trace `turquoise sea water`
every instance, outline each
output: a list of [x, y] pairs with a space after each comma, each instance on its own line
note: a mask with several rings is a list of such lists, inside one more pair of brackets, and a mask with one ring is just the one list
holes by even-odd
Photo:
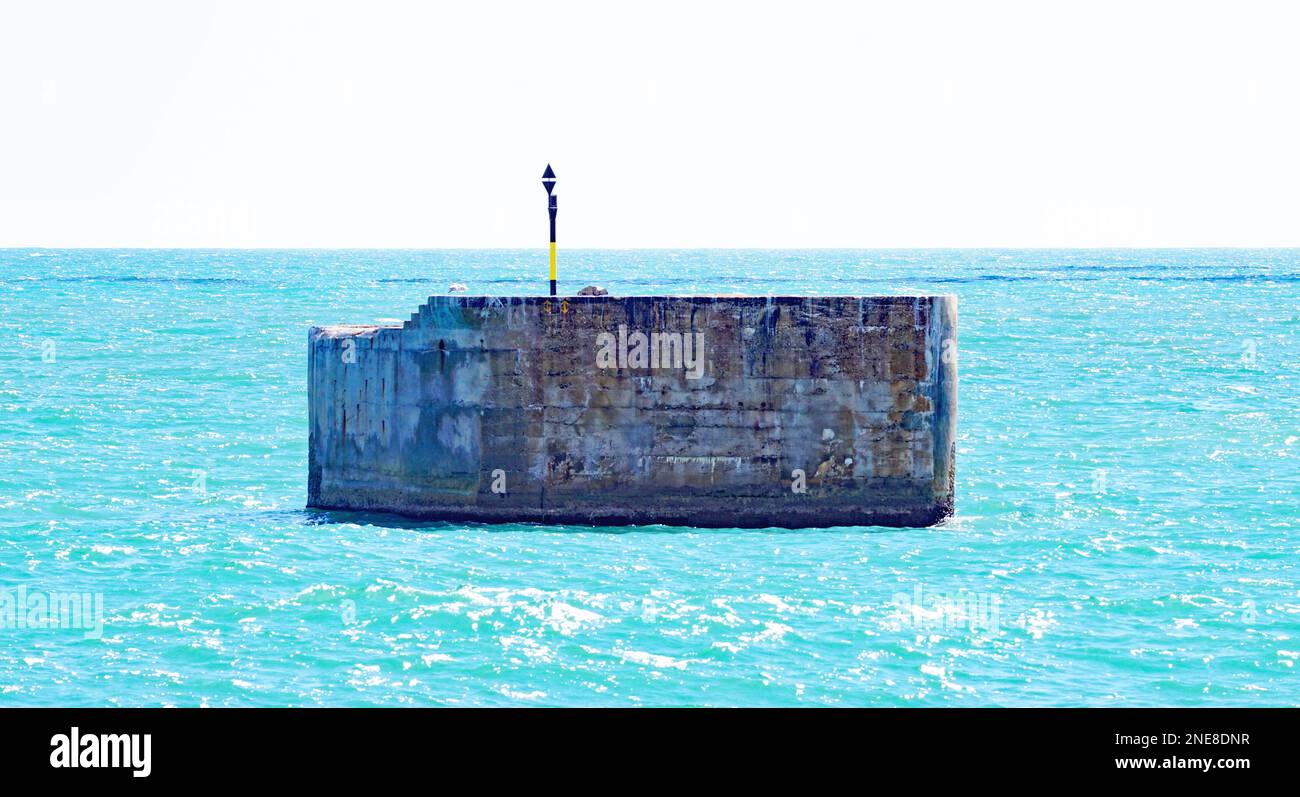
[[400, 319], [455, 280], [477, 293], [526, 294], [545, 289], [546, 255], [539, 251], [0, 251], [0, 588], [10, 601], [85, 592], [102, 600], [104, 629], [37, 628], [0, 617], [0, 705], [1010, 705], [1300, 705], [1300, 251], [562, 251], [561, 287], [600, 283], [617, 293], [828, 293], [951, 292], [960, 296], [958, 515], [941, 528], [767, 531], [430, 524], [306, 511], [306, 329], [312, 324]]

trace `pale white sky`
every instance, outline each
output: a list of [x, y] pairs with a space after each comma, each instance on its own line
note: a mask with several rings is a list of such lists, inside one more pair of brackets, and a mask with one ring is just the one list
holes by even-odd
[[541, 173], [549, 160], [558, 173], [560, 247], [674, 247], [1300, 245], [1300, 10], [1284, 3], [1098, 2], [678, 3], [508, 3], [2, 2], [0, 6], [0, 246], [170, 246], [545, 247], [548, 233]]

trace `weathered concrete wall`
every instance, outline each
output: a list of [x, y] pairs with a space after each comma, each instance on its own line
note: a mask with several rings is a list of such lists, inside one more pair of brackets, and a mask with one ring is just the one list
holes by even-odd
[[[936, 523], [953, 511], [956, 404], [956, 297], [571, 297], [567, 299], [437, 296], [400, 327], [342, 326], [313, 328], [310, 333], [309, 506], [324, 508], [381, 510], [428, 518], [599, 524], [662, 524], [719, 527], [866, 525], [917, 526]], [[681, 346], [662, 338], [643, 348], [636, 333], [681, 333]], [[643, 351], [658, 356], [652, 369], [637, 357]]]

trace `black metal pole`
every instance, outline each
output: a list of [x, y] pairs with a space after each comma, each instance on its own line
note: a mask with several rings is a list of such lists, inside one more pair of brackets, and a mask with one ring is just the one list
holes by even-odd
[[557, 296], [556, 250], [556, 230], [557, 198], [553, 193], [556, 177], [549, 163], [544, 172], [542, 180], [547, 191], [549, 200], [548, 207], [550, 222], [550, 296]]
[[550, 237], [550, 296], [556, 296], [557, 290], [556, 245], [556, 231], [557, 197], [553, 195], [549, 197]]

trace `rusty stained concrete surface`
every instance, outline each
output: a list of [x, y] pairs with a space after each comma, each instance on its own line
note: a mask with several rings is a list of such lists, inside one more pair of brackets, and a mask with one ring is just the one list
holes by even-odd
[[[956, 298], [952, 296], [840, 297], [433, 297], [400, 328], [348, 325], [313, 328], [309, 334], [309, 507], [382, 511], [429, 519], [598, 525], [659, 524], [712, 527], [926, 526], [953, 513], [956, 406]], [[685, 368], [598, 368], [601, 332], [617, 336], [620, 325], [632, 332], [703, 333], [703, 374], [692, 380]], [[805, 473], [806, 492], [795, 492], [796, 469]]]

